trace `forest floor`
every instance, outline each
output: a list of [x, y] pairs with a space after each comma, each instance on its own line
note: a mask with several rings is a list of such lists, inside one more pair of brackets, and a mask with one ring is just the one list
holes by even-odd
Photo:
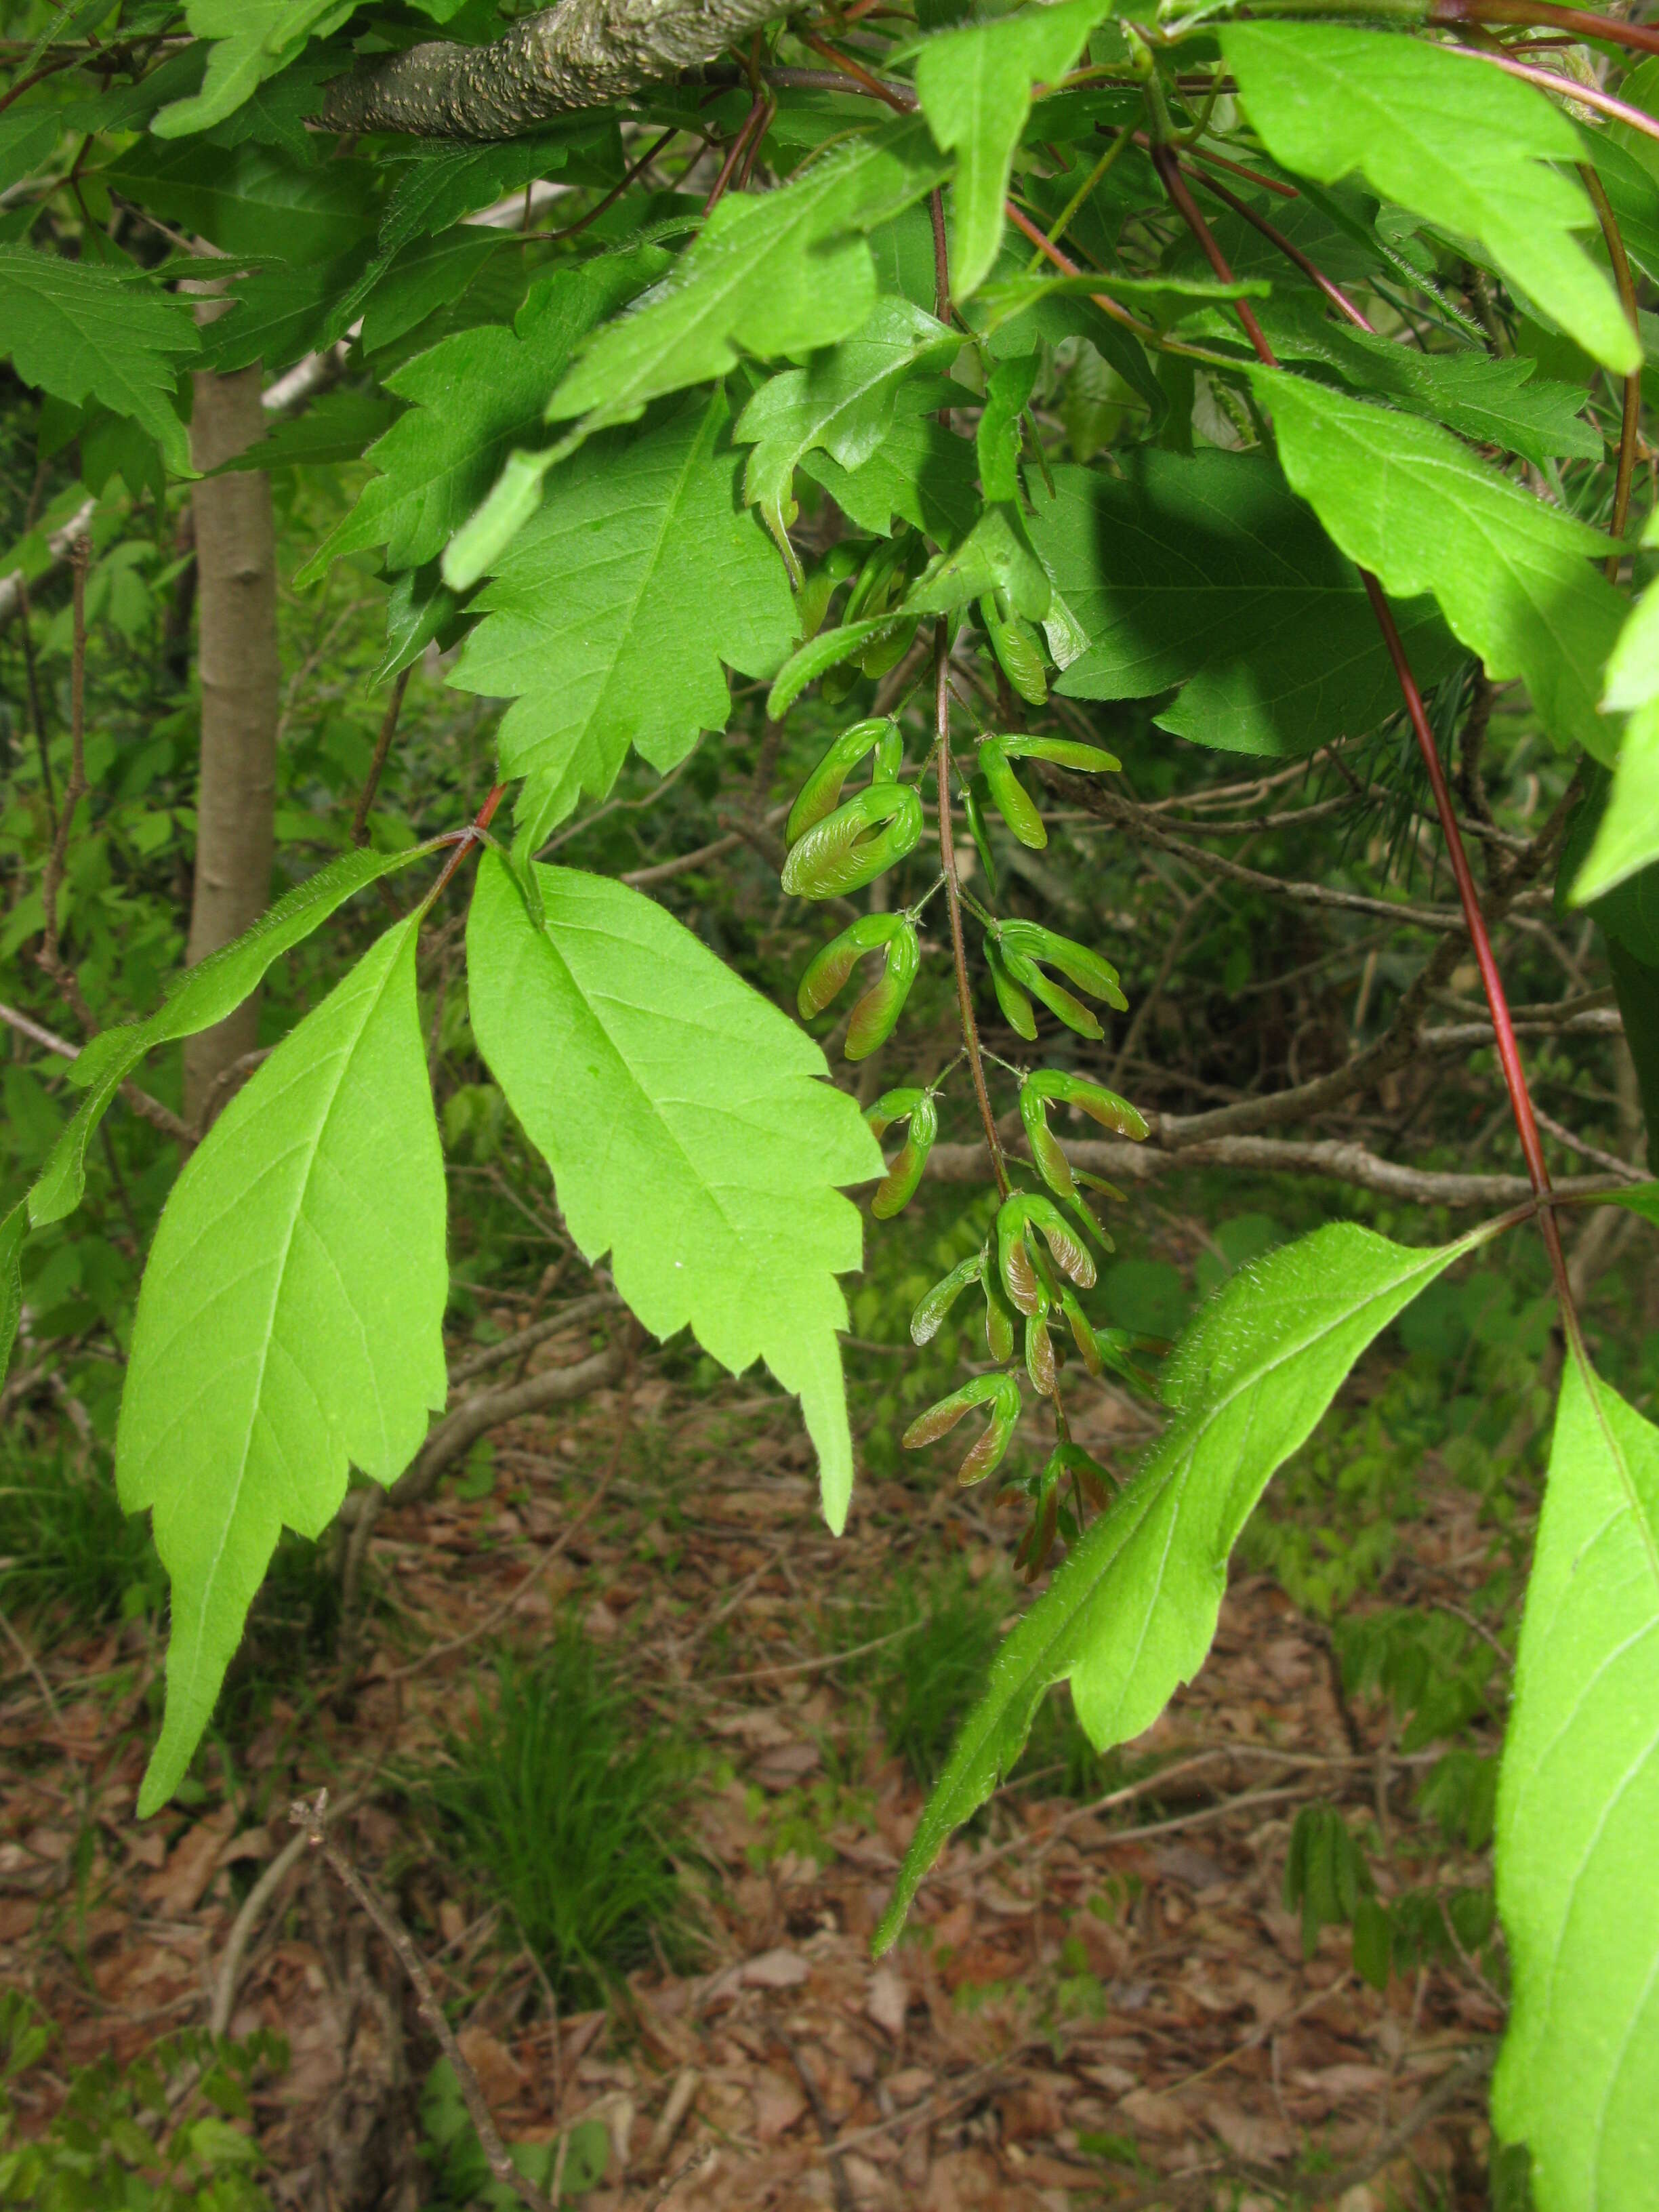
[[[1347, 1931], [1327, 1928], [1310, 1959], [1282, 1894], [1288, 1835], [1299, 1807], [1323, 1800], [1370, 1826], [1380, 1887], [1486, 1876], [1415, 1808], [1425, 1753], [1403, 1753], [1383, 1703], [1342, 1698], [1328, 1634], [1266, 1577], [1236, 1569], [1209, 1665], [1115, 1766], [1104, 1804], [1053, 1796], [1054, 1774], [1018, 1774], [927, 1877], [901, 1944], [877, 1964], [868, 1948], [923, 1796], [872, 1727], [855, 1667], [875, 1597], [916, 1560], [957, 1560], [965, 1578], [1001, 1590], [1017, 1523], [953, 1481], [862, 1481], [845, 1539], [824, 1534], [793, 1406], [738, 1382], [693, 1396], [642, 1357], [629, 1383], [566, 1415], [497, 1433], [489, 1495], [475, 1480], [379, 1522], [356, 1656], [268, 1686], [234, 1758], [208, 1756], [200, 1802], [135, 1823], [161, 1645], [153, 1618], [71, 1634], [41, 1619], [6, 1658], [0, 1728], [0, 1987], [26, 1988], [59, 2033], [46, 2060], [15, 2094], [25, 2133], [46, 2118], [71, 2070], [105, 2056], [125, 2065], [161, 2034], [207, 2023], [216, 1996], [234, 2033], [279, 2030], [292, 2055], [255, 2093], [254, 2119], [276, 2203], [350, 2211], [424, 2201], [416, 2102], [436, 2051], [399, 1969], [288, 1822], [290, 1797], [326, 1782], [343, 1811], [335, 1834], [409, 1924], [506, 2136], [543, 2142], [580, 2117], [603, 2121], [611, 2149], [591, 2209], [1041, 2208], [1334, 2203], [1344, 2212], [1486, 2204], [1485, 2070], [1502, 2014], [1473, 1959], [1432, 1960], [1376, 1990], [1355, 1974]], [[695, 1958], [635, 1970], [605, 2008], [550, 2016], [549, 1984], [477, 1869], [414, 1814], [396, 1779], [439, 1759], [503, 1650], [532, 1655], [573, 1617], [614, 1662], [647, 1723], [678, 1727], [696, 1746]], [[1393, 1601], [1457, 1607], [1489, 1553], [1472, 1498], [1429, 1464]], [[1144, 1416], [1103, 1392], [1096, 1443]]]

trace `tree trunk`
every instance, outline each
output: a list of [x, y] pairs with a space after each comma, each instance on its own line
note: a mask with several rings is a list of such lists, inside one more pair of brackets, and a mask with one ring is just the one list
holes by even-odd
[[[191, 493], [196, 546], [202, 713], [196, 866], [187, 961], [192, 965], [248, 928], [268, 904], [274, 851], [275, 772], [279, 696], [274, 520], [269, 477], [260, 471], [198, 481]], [[191, 432], [192, 462], [204, 472], [242, 453], [266, 434], [259, 368], [229, 375], [196, 374]], [[257, 1044], [258, 1000], [257, 994], [226, 1020], [185, 1043], [185, 1117], [197, 1127], [206, 1108], [222, 1106], [227, 1092], [213, 1095], [221, 1075]]]

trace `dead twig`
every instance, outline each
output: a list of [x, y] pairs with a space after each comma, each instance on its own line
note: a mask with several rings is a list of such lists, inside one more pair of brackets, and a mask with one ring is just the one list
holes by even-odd
[[314, 1799], [295, 1801], [290, 1805], [289, 1818], [392, 1950], [415, 1990], [420, 2011], [455, 2074], [461, 2094], [490, 2170], [499, 2183], [514, 2192], [530, 2212], [555, 2212], [552, 2203], [515, 2165], [496, 2127], [476, 2074], [461, 2049], [440, 2002], [418, 1951], [398, 1917], [326, 1833], [328, 1793], [323, 1789]]

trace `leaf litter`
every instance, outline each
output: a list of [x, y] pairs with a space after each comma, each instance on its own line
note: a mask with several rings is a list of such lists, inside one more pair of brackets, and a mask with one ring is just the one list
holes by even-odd
[[[1328, 1630], [1237, 1560], [1210, 1663], [1146, 1735], [1067, 1798], [1082, 1765], [1062, 1715], [927, 1879], [901, 1944], [878, 1965], [867, 1948], [923, 1798], [911, 1766], [884, 1746], [868, 1669], [903, 1639], [883, 1595], [945, 1566], [1001, 1605], [1007, 1537], [972, 1494], [864, 1478], [843, 1540], [826, 1536], [793, 1409], [740, 1382], [695, 1395], [653, 1355], [569, 1416], [520, 1423], [430, 1503], [384, 1514], [376, 1530], [356, 1679], [324, 1662], [266, 1686], [252, 1726], [198, 1761], [196, 1802], [136, 1823], [161, 1638], [148, 1618], [79, 1633], [38, 1619], [0, 1693], [0, 1984], [26, 1990], [58, 2033], [47, 2061], [15, 2092], [23, 2133], [44, 2124], [76, 2067], [131, 2063], [162, 2035], [204, 2023], [223, 1984], [234, 2035], [270, 2027], [289, 2039], [290, 2065], [254, 2096], [253, 2120], [276, 2204], [411, 2205], [428, 2200], [417, 2098], [435, 2053], [399, 1972], [316, 1867], [299, 1857], [232, 1943], [240, 1907], [289, 1842], [289, 1798], [324, 1784], [349, 1804], [337, 1835], [410, 1927], [506, 2138], [544, 2144], [584, 2118], [604, 2124], [610, 2160], [586, 2207], [919, 2207], [921, 2212], [1148, 2203], [1266, 2207], [1349, 2173], [1341, 2212], [1483, 2202], [1488, 2136], [1480, 2059], [1502, 2021], [1480, 1962], [1464, 1948], [1430, 1951], [1379, 1993], [1355, 1973], [1347, 1930], [1326, 1927], [1310, 1957], [1281, 1892], [1291, 1822], [1316, 1799], [1339, 1806], [1366, 1842], [1380, 1891], [1486, 1880], [1486, 1864], [1416, 1808], [1429, 1751], [1406, 1751], [1381, 1697], [1342, 1695]], [[560, 2014], [507, 1911], [398, 1784], [430, 1765], [504, 1652], [528, 1664], [574, 1620], [649, 1717], [682, 1732], [696, 1770], [682, 1944], [615, 1980], [605, 2005]], [[1391, 1603], [1478, 1607], [1486, 1566], [1469, 1493], [1428, 1468], [1410, 1551], [1389, 1571]], [[586, 1339], [541, 1347], [536, 1363], [582, 1356]]]

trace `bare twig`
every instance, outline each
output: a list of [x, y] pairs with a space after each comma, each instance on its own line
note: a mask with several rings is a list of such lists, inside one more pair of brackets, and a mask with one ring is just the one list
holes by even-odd
[[372, 761], [354, 815], [350, 833], [351, 844], [359, 848], [368, 842], [368, 819], [396, 732], [399, 714], [411, 671], [406, 667], [396, 677], [383, 718]]
[[[130, 1081], [121, 1085], [119, 1093], [134, 1112], [174, 1140], [187, 1146], [196, 1142], [193, 1131], [171, 1109]], [[71, 1060], [78, 1058], [82, 1049], [9, 1006], [0, 1002], [0, 1021], [60, 1057]]]
[[313, 1799], [294, 1802], [289, 1816], [390, 1947], [415, 1990], [419, 2008], [454, 2072], [465, 2103], [492, 2174], [532, 2212], [555, 2212], [551, 2203], [514, 2164], [496, 2128], [481, 2087], [449, 2024], [414, 1942], [394, 1912], [326, 1833], [328, 1793], [325, 1789]]
[[780, 2023], [772, 2023], [772, 2033], [789, 2057], [811, 2109], [823, 2148], [837, 2212], [854, 2212], [855, 2201], [839, 2148], [836, 2125], [817, 2081], [797, 2044]]

